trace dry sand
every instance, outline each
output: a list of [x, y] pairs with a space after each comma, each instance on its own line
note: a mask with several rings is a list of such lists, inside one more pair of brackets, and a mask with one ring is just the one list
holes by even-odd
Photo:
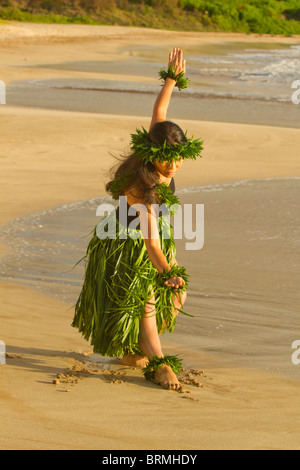
[[[184, 393], [166, 391], [144, 380], [138, 370], [122, 367], [117, 361], [93, 356], [89, 346], [70, 325], [73, 314], [68, 305], [20, 285], [1, 282], [0, 339], [7, 343], [7, 365], [0, 365], [0, 449], [170, 449], [298, 449], [300, 445], [300, 422], [297, 414], [300, 408], [299, 383], [255, 370], [230, 367], [222, 363], [222, 359], [203, 355], [192, 356], [187, 345], [181, 344], [178, 350], [192, 379]], [[150, 124], [145, 118], [17, 108], [1, 105], [0, 110], [0, 176], [1, 226], [11, 219], [23, 214], [71, 201], [100, 196], [104, 193], [105, 172], [113, 161], [109, 151], [116, 153], [128, 148], [128, 136], [137, 126]], [[86, 59], [96, 54], [108, 60], [117, 58], [119, 44], [163, 42], [168, 49], [179, 36], [182, 45], [221, 40], [257, 41], [257, 36], [176, 33], [127, 28], [24, 24], [0, 25], [1, 79], [7, 83], [16, 79], [60, 77], [61, 71], [40, 70], [39, 77], [29, 65], [54, 60]], [[177, 188], [194, 185], [251, 178], [300, 176], [299, 154], [300, 140], [299, 130], [212, 122], [177, 121], [194, 135], [205, 138], [204, 160], [185, 164], [177, 178]], [[300, 38], [280, 38], [290, 43]], [[267, 41], [278, 41], [277, 38], [263, 37]], [[2, 245], [0, 254], [4, 254], [8, 248]], [[88, 40], [92, 40], [91, 47], [87, 48]], [[169, 346], [165, 341], [166, 353]]]

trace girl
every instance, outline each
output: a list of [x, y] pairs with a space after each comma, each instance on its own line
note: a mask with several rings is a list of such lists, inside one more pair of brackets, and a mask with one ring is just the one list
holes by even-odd
[[[145, 377], [168, 389], [177, 390], [181, 388], [177, 375], [182, 366], [182, 361], [175, 356], [164, 356], [159, 335], [166, 330], [173, 331], [177, 314], [181, 311], [187, 296], [188, 277], [183, 266], [179, 267], [175, 258], [176, 252], [169, 217], [178, 206], [178, 200], [174, 195], [175, 189], [174, 176], [181, 167], [185, 158], [196, 158], [202, 151], [202, 141], [188, 139], [179, 126], [165, 119], [174, 87], [186, 88], [189, 80], [184, 77], [186, 66], [181, 49], [174, 48], [169, 56], [168, 71], [160, 71], [160, 77], [165, 83], [155, 103], [149, 133], [144, 129], [132, 135], [132, 154], [119, 165], [106, 189], [115, 199], [126, 196], [126, 202], [99, 222], [94, 231], [94, 235], [87, 248], [87, 261], [83, 286], [75, 308], [75, 314], [72, 326], [78, 328], [86, 340], [90, 340], [95, 352], [102, 355], [122, 357], [122, 364], [135, 367], [141, 367]], [[169, 236], [164, 237], [167, 228]]]

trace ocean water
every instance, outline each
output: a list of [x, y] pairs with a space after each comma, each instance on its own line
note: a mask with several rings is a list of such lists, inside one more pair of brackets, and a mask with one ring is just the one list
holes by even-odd
[[[299, 264], [300, 244], [300, 178], [280, 178], [276, 179], [246, 180], [187, 188], [177, 192], [182, 204], [204, 204], [204, 247], [200, 250], [186, 250], [186, 237], [176, 240], [178, 262], [186, 267], [191, 276], [185, 311], [194, 317], [179, 316], [175, 332], [166, 336], [167, 341], [192, 351], [207, 353], [220, 358], [227, 363], [258, 368], [284, 376], [300, 379], [300, 367], [292, 363], [292, 343], [300, 338], [299, 296], [300, 274]], [[97, 206], [105, 202], [116, 204], [110, 197], [96, 198], [84, 201], [78, 201], [43, 211], [26, 214], [11, 221], [3, 227], [0, 233], [0, 240], [11, 248], [11, 252], [0, 260], [0, 277], [4, 280], [25, 285], [66, 302], [71, 307], [75, 304], [81, 289], [84, 273], [84, 261], [73, 267], [83, 257], [92, 232], [99, 219], [96, 215]], [[194, 230], [202, 222], [193, 219]]]
[[[291, 88], [300, 78], [300, 45], [287, 45], [280, 43], [269, 44], [261, 42], [251, 44], [242, 42], [211, 45], [188, 46], [184, 51], [188, 66], [187, 75], [191, 80], [189, 88], [181, 92], [175, 89], [170, 109], [171, 118], [178, 118], [243, 122], [295, 127], [299, 127], [299, 107], [292, 102], [292, 98], [298, 88]], [[119, 47], [123, 57], [123, 61], [72, 61], [60, 63], [43, 63], [30, 67], [36, 71], [37, 78], [25, 81], [14, 81], [7, 87], [7, 103], [13, 105], [82, 111], [96, 113], [129, 114], [143, 116], [151, 115], [154, 97], [159, 91], [158, 69], [165, 67], [165, 59], [167, 52], [164, 47], [158, 48], [150, 45], [146, 46]], [[54, 71], [65, 72], [65, 77], [39, 79], [39, 69]], [[75, 78], [70, 75], [74, 72], [89, 72], [89, 78]], [[95, 76], [99, 73], [105, 73], [108, 77], [102, 80]], [[120, 75], [120, 79], [111, 79], [109, 74]], [[126, 75], [130, 75], [130, 80], [122, 79]], [[151, 79], [143, 82], [142, 77]]]
[[[279, 46], [266, 49], [262, 44], [258, 44], [251, 47], [247, 46], [242, 51], [230, 51], [230, 48], [225, 50], [223, 55], [195, 57], [191, 56], [190, 60], [194, 68], [196, 68], [200, 78], [205, 79], [209, 78], [209, 87], [200, 87], [204, 92], [213, 94], [216, 96], [226, 96], [243, 99], [255, 99], [263, 101], [271, 100], [282, 102], [291, 102], [291, 87], [293, 82], [299, 79], [300, 69], [299, 63], [300, 55], [300, 45], [293, 45], [286, 47]], [[218, 89], [223, 82], [226, 82], [226, 90], [222, 84], [222, 89]]]

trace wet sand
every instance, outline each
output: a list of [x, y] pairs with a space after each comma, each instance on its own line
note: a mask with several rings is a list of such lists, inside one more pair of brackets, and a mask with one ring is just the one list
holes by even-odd
[[[73, 315], [71, 299], [63, 300], [22, 284], [23, 279], [0, 277], [1, 323], [0, 339], [7, 343], [7, 365], [1, 365], [0, 389], [1, 449], [170, 449], [298, 449], [300, 440], [298, 379], [295, 374], [299, 367], [290, 365], [291, 340], [299, 339], [296, 307], [298, 293], [293, 290], [298, 278], [293, 255], [297, 248], [290, 239], [276, 260], [274, 256], [283, 245], [280, 237], [267, 241], [278, 229], [276, 206], [286, 183], [268, 193], [263, 192], [259, 179], [272, 178], [293, 178], [286, 204], [294, 199], [299, 187], [295, 178], [300, 175], [299, 152], [299, 129], [232, 123], [177, 119], [180, 125], [194, 135], [205, 138], [205, 152], [201, 161], [187, 162], [176, 179], [178, 189], [246, 180], [257, 180], [252, 185], [238, 188], [238, 198], [234, 199], [230, 190], [205, 192], [208, 237], [195, 262], [192, 252], [184, 252], [178, 243], [179, 259], [191, 268], [192, 280], [189, 306], [191, 313], [204, 316], [205, 328], [201, 329], [201, 323], [191, 332], [190, 319], [180, 318], [174, 334], [163, 337], [164, 351], [182, 356], [186, 371], [182, 377], [185, 393], [170, 392], [145, 381], [138, 370], [122, 367], [118, 361], [93, 355], [90, 347], [70, 325]], [[1, 106], [0, 194], [1, 206], [0, 223], [3, 230], [15, 219], [76, 201], [84, 201], [103, 196], [106, 172], [114, 161], [109, 152], [119, 153], [128, 148], [128, 136], [136, 127], [149, 124], [150, 117], [87, 113], [8, 106]], [[70, 43], [70, 36], [60, 45], [57, 31], [66, 36], [72, 28], [29, 26], [27, 31], [39, 31], [39, 37], [28, 35], [25, 45], [18, 39], [13, 48], [1, 47], [4, 81], [60, 77], [60, 72], [43, 70], [19, 67], [29, 50], [36, 63], [71, 60], [76, 52], [78, 60], [96, 52], [87, 49], [87, 40]], [[138, 36], [131, 29], [121, 28], [107, 42], [107, 60], [117, 60], [119, 42], [149, 41], [149, 35], [158, 43], [167, 38], [166, 47], [174, 40], [174, 33], [140, 31]], [[293, 206], [289, 217], [284, 204], [280, 212], [284, 238], [296, 219], [297, 207]], [[39, 238], [37, 219], [30, 235], [46, 250], [58, 241], [47, 237], [47, 231]], [[220, 36], [183, 34], [182, 41], [219, 41]], [[2, 239], [1, 256], [14, 250], [13, 238], [7, 246]], [[228, 209], [235, 199], [236, 204], [229, 220], [221, 205]], [[259, 215], [255, 226], [261, 233], [251, 233], [256, 207]], [[252, 210], [243, 220], [243, 230], [238, 232], [241, 217], [250, 206]], [[30, 247], [30, 242], [16, 262], [16, 269], [22, 267], [22, 257]], [[20, 25], [18, 31], [11, 26], [10, 35], [24, 31], [25, 25]], [[272, 354], [282, 359], [273, 369]], [[111, 34], [118, 30], [102, 28], [102, 35]], [[263, 208], [259, 202], [266, 193], [268, 200]], [[90, 223], [88, 218], [81, 232], [84, 236]], [[15, 231], [17, 246], [23, 235]], [[290, 334], [293, 325], [284, 325], [294, 320], [294, 338]], [[255, 357], [264, 359], [260, 364], [252, 364]], [[198, 193], [191, 195], [192, 202], [199, 201]], [[241, 345], [244, 360], [238, 364]], [[231, 237], [238, 243], [236, 247], [228, 242]], [[288, 362], [291, 375], [283, 369]], [[263, 219], [267, 211], [270, 216], [269, 222]], [[68, 230], [75, 220], [68, 219]], [[72, 34], [90, 29], [75, 29]], [[48, 264], [43, 273], [47, 277], [49, 270]], [[190, 194], [181, 194], [190, 202]], [[248, 331], [249, 317], [253, 323]], [[219, 337], [219, 349], [214, 346]], [[264, 344], [268, 355], [262, 353]]]

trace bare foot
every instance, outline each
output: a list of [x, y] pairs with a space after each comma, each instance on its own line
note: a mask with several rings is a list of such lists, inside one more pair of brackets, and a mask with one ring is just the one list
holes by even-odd
[[137, 354], [135, 355], [133, 354], [129, 354], [124, 356], [123, 357], [121, 360], [122, 365], [128, 366], [131, 367], [138, 367], [145, 368], [149, 361], [149, 359], [145, 356]]
[[169, 365], [161, 365], [157, 371], [155, 375], [155, 381], [159, 383], [163, 388], [171, 390], [181, 390], [182, 387], [178, 380], [177, 376]]

